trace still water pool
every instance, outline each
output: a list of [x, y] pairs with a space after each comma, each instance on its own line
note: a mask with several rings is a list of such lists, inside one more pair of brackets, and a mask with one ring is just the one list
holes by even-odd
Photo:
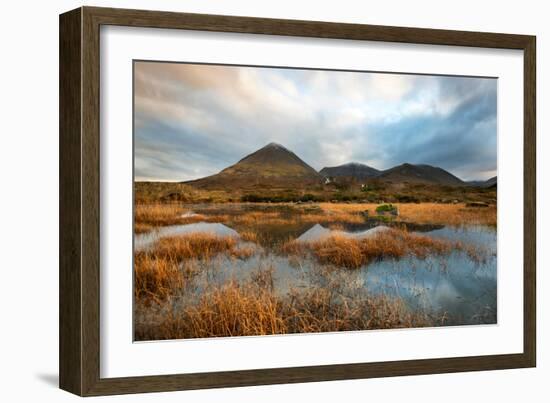
[[[485, 250], [486, 258], [481, 261], [473, 259], [464, 251], [454, 251], [449, 255], [424, 258], [408, 257], [397, 260], [375, 261], [356, 270], [337, 268], [320, 270], [318, 263], [309, 258], [299, 259], [291, 258], [277, 254], [276, 249], [268, 244], [257, 245], [242, 241], [243, 245], [253, 248], [254, 252], [249, 258], [237, 259], [221, 255], [207, 262], [194, 261], [194, 265], [201, 266], [197, 276], [185, 291], [191, 295], [200, 295], [202, 284], [222, 283], [230, 279], [241, 281], [246, 279], [258, 269], [270, 269], [273, 288], [278, 294], [286, 294], [294, 288], [301, 288], [316, 285], [331, 287], [341, 281], [358, 293], [382, 294], [400, 298], [412, 309], [430, 313], [448, 325], [467, 324], [493, 324], [497, 322], [497, 262], [496, 253], [497, 237], [495, 228], [479, 226], [449, 227], [411, 226], [411, 231], [417, 230], [426, 236], [470, 243]], [[335, 234], [357, 239], [373, 236], [388, 229], [385, 225], [369, 223], [362, 225], [341, 223], [333, 229], [318, 223], [311, 223], [298, 230], [292, 228], [292, 239], [305, 242], [320, 240]], [[147, 250], [159, 239], [170, 236], [205, 232], [240, 239], [239, 231], [221, 223], [198, 223], [163, 227], [149, 233], [135, 235], [134, 244], [136, 250]], [[279, 233], [284, 233], [286, 228], [278, 228]]]

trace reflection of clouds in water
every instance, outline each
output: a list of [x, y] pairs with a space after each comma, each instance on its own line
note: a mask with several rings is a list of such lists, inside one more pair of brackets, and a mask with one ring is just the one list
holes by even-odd
[[456, 302], [459, 297], [460, 299], [460, 294], [457, 290], [455, 286], [450, 282], [440, 282], [429, 292], [434, 296], [430, 299], [433, 301], [437, 301], [439, 306], [443, 307], [451, 305]]
[[496, 322], [496, 258], [492, 258], [487, 265], [480, 266], [471, 261], [465, 253], [456, 252], [446, 258], [429, 258], [424, 261], [414, 258], [410, 258], [397, 261], [385, 261], [374, 263], [361, 272], [366, 276], [367, 288], [372, 292], [379, 292], [403, 298], [413, 306], [419, 306], [461, 317], [466, 324], [485, 306], [490, 306], [494, 313], [494, 322]]
[[429, 232], [430, 237], [442, 238], [464, 242], [476, 245], [480, 245], [488, 248], [492, 253], [496, 253], [496, 229], [475, 225], [476, 226], [461, 227], [463, 228], [447, 227]]

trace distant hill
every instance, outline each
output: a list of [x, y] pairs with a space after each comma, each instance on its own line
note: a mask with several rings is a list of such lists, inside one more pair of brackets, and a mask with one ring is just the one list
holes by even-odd
[[476, 187], [481, 187], [485, 188], [496, 187], [497, 185], [497, 178], [496, 176], [484, 181], [471, 181], [467, 182], [468, 185]]
[[445, 170], [441, 168], [423, 164], [414, 165], [405, 162], [404, 164], [391, 168], [382, 172], [378, 177], [381, 181], [396, 183], [414, 183], [431, 184], [451, 186], [462, 186], [466, 184], [462, 180]]
[[364, 164], [354, 162], [350, 162], [342, 165], [331, 167], [325, 167], [318, 172], [325, 177], [330, 178], [337, 178], [341, 177], [357, 179], [358, 180], [362, 180], [375, 177], [379, 175], [381, 171]]
[[208, 189], [225, 188], [252, 188], [258, 186], [271, 187], [289, 187], [304, 186], [322, 184], [323, 178], [320, 174], [291, 151], [278, 143], [270, 143], [264, 147], [246, 156], [235, 164], [214, 175], [184, 183], [200, 188]]

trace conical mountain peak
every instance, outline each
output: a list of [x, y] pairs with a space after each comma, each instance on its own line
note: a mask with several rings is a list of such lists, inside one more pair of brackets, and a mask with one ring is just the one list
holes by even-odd
[[271, 142], [264, 147], [264, 148], [268, 148], [283, 149], [287, 150], [287, 148], [280, 144], [275, 142]]
[[220, 188], [236, 186], [245, 188], [259, 186], [281, 186], [289, 188], [296, 186], [318, 184], [322, 182], [322, 177], [310, 166], [294, 153], [279, 143], [272, 142], [252, 153], [247, 155], [235, 164], [226, 168], [218, 174], [189, 182], [197, 186], [208, 188]]

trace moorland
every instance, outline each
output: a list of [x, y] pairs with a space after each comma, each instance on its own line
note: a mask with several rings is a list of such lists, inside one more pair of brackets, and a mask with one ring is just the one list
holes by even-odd
[[358, 163], [349, 163], [316, 171], [293, 152], [278, 144], [271, 143], [214, 175], [185, 182], [134, 182], [134, 189], [134, 310], [135, 340], [144, 340], [257, 335], [483, 324], [496, 324], [496, 270], [497, 178], [467, 183], [444, 169], [423, 164], [404, 163], [384, 171]]

